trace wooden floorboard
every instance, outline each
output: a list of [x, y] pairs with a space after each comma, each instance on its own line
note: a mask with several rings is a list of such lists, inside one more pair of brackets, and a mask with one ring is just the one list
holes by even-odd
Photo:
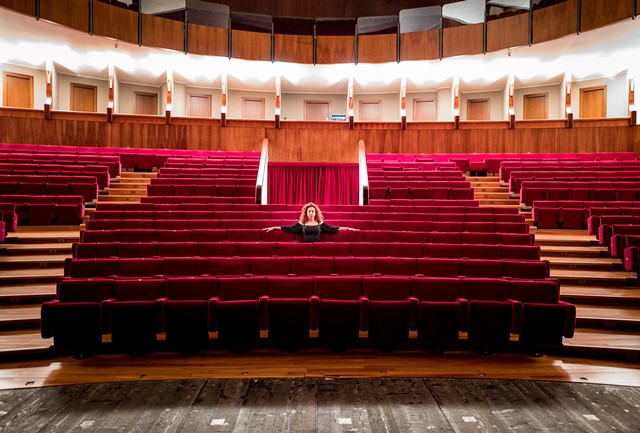
[[108, 383], [50, 388], [1, 391], [3, 425], [7, 431], [35, 432], [42, 431], [254, 432], [380, 432], [403, 433], [417, 432], [526, 431], [585, 432], [636, 431], [640, 388], [587, 384], [574, 384], [476, 379], [470, 380], [408, 378], [404, 379], [377, 379], [304, 380], [298, 379], [225, 379], [150, 381], [127, 383]]

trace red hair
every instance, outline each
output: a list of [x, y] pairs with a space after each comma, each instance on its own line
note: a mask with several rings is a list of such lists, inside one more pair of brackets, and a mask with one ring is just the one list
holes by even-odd
[[301, 216], [300, 214], [299, 220], [300, 224], [306, 224], [309, 220], [307, 216], [307, 210], [309, 207], [313, 207], [315, 209], [316, 213], [316, 221], [321, 224], [323, 222], [324, 218], [320, 209], [317, 205], [311, 202], [306, 204], [302, 207]]

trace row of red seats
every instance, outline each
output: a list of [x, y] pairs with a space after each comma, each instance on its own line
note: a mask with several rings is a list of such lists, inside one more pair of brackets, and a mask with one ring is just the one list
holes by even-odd
[[607, 246], [611, 251], [611, 239], [617, 234], [627, 235], [626, 234], [636, 235], [640, 234], [640, 217], [634, 217], [634, 220], [626, 223], [606, 222], [601, 224], [598, 230], [597, 238], [601, 246]]
[[85, 212], [85, 208], [83, 204], [34, 203], [26, 203], [18, 205], [11, 203], [2, 203], [3, 197], [0, 197], [0, 209], [4, 212], [3, 219], [7, 225], [8, 231], [16, 231], [18, 225], [77, 225], [81, 223]]
[[601, 227], [604, 225], [628, 225], [637, 224], [640, 215], [634, 211], [630, 211], [629, 214], [623, 215], [593, 215], [588, 218], [587, 225], [589, 234], [594, 235], [599, 239], [601, 238], [600, 233], [602, 232]]
[[[340, 220], [336, 219], [331, 222], [338, 226], [345, 226], [358, 229], [365, 232], [354, 232], [342, 231], [335, 235], [331, 235], [330, 239], [339, 240], [349, 237], [349, 241], [365, 240], [369, 237], [377, 237], [392, 238], [395, 231], [453, 232], [518, 233], [527, 234], [530, 226], [524, 222], [473, 222], [451, 221], [412, 221]], [[139, 220], [123, 219], [112, 219], [110, 220], [91, 220], [86, 223], [86, 231], [122, 229], [170, 229], [174, 230], [193, 229], [261, 229], [267, 227], [287, 225], [293, 222], [289, 220], [257, 219], [256, 220], [238, 219], [221, 220], [213, 219], [143, 219]], [[284, 236], [282, 240], [286, 240], [288, 236]], [[290, 234], [287, 239], [292, 239]]]
[[538, 180], [575, 181], [604, 181], [637, 180], [640, 176], [640, 167], [635, 169], [621, 170], [610, 170], [596, 171], [592, 170], [576, 171], [571, 170], [553, 171], [534, 171], [512, 172], [509, 181], [509, 189], [510, 193], [517, 194], [520, 190], [523, 181]]
[[184, 276], [212, 275], [217, 276], [235, 276], [247, 274], [262, 275], [351, 275], [421, 275], [437, 277], [455, 277], [459, 276], [496, 278], [500, 277], [542, 279], [549, 277], [549, 262], [539, 260], [443, 258], [366, 257], [316, 257], [311, 260], [309, 257], [167, 257], [139, 258], [69, 258], [65, 260], [65, 276], [79, 278], [120, 276], [125, 277]]
[[256, 177], [250, 178], [231, 178], [225, 177], [215, 178], [201, 177], [197, 178], [191, 177], [160, 177], [152, 178], [150, 182], [151, 185], [207, 185], [215, 186], [219, 185], [242, 186], [256, 186]]
[[415, 200], [436, 199], [445, 200], [449, 199], [454, 200], [463, 200], [467, 199], [472, 200], [474, 196], [474, 188], [451, 188], [445, 187], [439, 188], [435, 187], [431, 188], [406, 187], [402, 188], [378, 187], [369, 187], [369, 194], [370, 200], [385, 199], [402, 199]]
[[463, 244], [359, 242], [313, 243], [271, 242], [144, 242], [128, 243], [114, 242], [92, 243], [73, 243], [72, 251], [74, 258], [102, 258], [117, 257], [121, 258], [180, 257], [200, 256], [205, 257], [270, 257], [274, 256], [291, 257], [295, 256], [338, 257], [346, 256], [361, 257], [411, 257], [491, 259], [507, 259], [540, 260], [540, 250], [538, 246], [522, 245]]
[[[638, 242], [640, 239], [640, 231], [636, 225], [631, 230], [627, 230], [628, 226], [622, 230], [630, 233], [621, 233], [620, 229], [616, 228], [610, 239], [610, 250], [612, 257], [623, 259], [626, 265], [625, 250], [630, 247], [636, 247], [640, 244]], [[626, 270], [636, 270], [634, 268]]]
[[140, 199], [142, 203], [177, 204], [188, 203], [214, 203], [237, 204], [255, 204], [255, 197], [225, 196], [178, 196], [162, 195], [164, 196], [142, 196]]
[[34, 163], [67, 164], [74, 165], [78, 164], [99, 165], [108, 166], [110, 177], [114, 179], [119, 178], [121, 171], [120, 156], [110, 155], [100, 155], [58, 154], [42, 153], [37, 151], [32, 153], [22, 153], [14, 152], [10, 153], [2, 152], [1, 154], [5, 162], [22, 163]]
[[582, 229], [587, 227], [588, 218], [593, 215], [616, 215], [633, 214], [634, 210], [628, 210], [636, 207], [640, 207], [640, 201], [574, 201], [552, 200], [537, 200], [533, 202], [532, 214], [532, 218], [536, 226], [540, 228], [559, 228]]
[[395, 208], [398, 206], [410, 206], [414, 207], [438, 205], [441, 206], [461, 206], [468, 207], [479, 206], [479, 202], [477, 200], [469, 199], [407, 199], [396, 198], [376, 199], [370, 198], [368, 206], [389, 206]]
[[451, 162], [432, 162], [400, 161], [402, 162], [394, 161], [376, 161], [367, 159], [367, 169], [372, 172], [397, 171], [412, 171], [416, 170], [425, 171], [451, 170], [455, 171], [459, 171], [457, 165]]
[[[145, 211], [123, 210], [97, 210], [91, 213], [91, 220], [128, 219], [242, 219], [246, 220], [257, 219], [285, 220], [296, 221], [299, 215], [294, 211], [217, 211], [209, 210], [153, 210]], [[471, 222], [525, 222], [524, 215], [511, 213], [507, 214], [479, 213], [440, 213], [436, 212], [422, 213], [396, 212], [392, 213], [344, 212], [328, 212], [324, 214], [328, 221], [339, 220], [345, 221], [352, 220], [361, 220], [382, 221], [390, 226], [395, 224], [399, 221], [448, 221]]]
[[640, 235], [634, 235], [630, 234], [622, 235], [618, 234], [613, 236], [611, 240], [612, 250], [617, 249], [615, 257], [619, 257], [623, 259], [624, 266], [626, 271], [640, 273]]
[[[265, 232], [259, 229], [186, 229], [182, 230], [164, 229], [146, 229], [85, 230], [81, 231], [81, 242], [193, 242], [255, 242], [302, 241], [302, 235], [293, 235], [278, 231]], [[336, 235], [322, 235], [320, 243], [333, 242], [360, 242], [364, 241], [383, 242], [443, 243], [503, 244], [508, 245], [534, 245], [534, 234], [484, 232], [435, 232], [413, 231], [380, 231], [366, 232], [339, 231]]]
[[433, 180], [429, 179], [395, 180], [375, 180], [369, 179], [369, 187], [372, 188], [408, 188], [406, 187], [415, 188], [471, 188], [471, 184], [469, 181], [461, 180], [445, 180], [437, 179]]
[[147, 196], [194, 196], [217, 197], [246, 197], [255, 200], [255, 193], [256, 189], [255, 185], [251, 186], [247, 185], [200, 185], [196, 184], [190, 185], [147, 185]]
[[[504, 161], [500, 164], [499, 173], [500, 182], [504, 185], [508, 184], [510, 176], [513, 171], [540, 171], [546, 169], [550, 169], [561, 170], [565, 169], [570, 170], [589, 170], [605, 168], [610, 168], [614, 169], [621, 168], [631, 168], [635, 167], [640, 168], [640, 161], [636, 161], [637, 155], [633, 152], [622, 152], [616, 157], [604, 154], [597, 156], [598, 160], [561, 160], [515, 161]], [[586, 154], [574, 154], [576, 157]], [[594, 156], [599, 154], [590, 154]]]
[[257, 175], [257, 169], [249, 168], [220, 167], [210, 168], [185, 168], [163, 167], [158, 170], [158, 177], [176, 177], [180, 176], [191, 177], [232, 177], [239, 178], [250, 177], [255, 178]]
[[[7, 235], [9, 231], [14, 231], [17, 229], [17, 225], [15, 225], [16, 218], [15, 213], [5, 211], [0, 208], [0, 242], [3, 242]], [[7, 224], [7, 220], [10, 222]]]
[[589, 182], [561, 183], [551, 186], [526, 186], [524, 181], [520, 193], [520, 202], [523, 207], [532, 207], [534, 202], [539, 200], [554, 201], [640, 201], [640, 182], [637, 186], [632, 182], [621, 182], [617, 185], [608, 187], [603, 185], [599, 187], [584, 186]]
[[[103, 334], [110, 334], [112, 343], [118, 351], [135, 354], [156, 350], [157, 333], [165, 332], [167, 343], [172, 350], [191, 351], [205, 348], [209, 343], [209, 332], [217, 332], [217, 342], [238, 350], [247, 350], [260, 339], [261, 331], [267, 331], [268, 341], [292, 349], [310, 342], [310, 330], [318, 331], [317, 341], [334, 349], [346, 349], [361, 340], [360, 332], [367, 332], [364, 343], [388, 351], [410, 341], [410, 331], [417, 331], [416, 342], [423, 347], [440, 349], [467, 348], [486, 351], [505, 350], [509, 346], [511, 334], [519, 334], [518, 349], [537, 352], [562, 348], [562, 337], [572, 337], [575, 329], [575, 306], [560, 301], [558, 283], [554, 280], [542, 280], [400, 277], [319, 277], [175, 278], [139, 280], [123, 279], [64, 279], [59, 282], [57, 299], [42, 306], [42, 338], [53, 338], [56, 350], [91, 356], [100, 350]], [[459, 331], [468, 332], [468, 340], [459, 340]]]
[[97, 183], [76, 183], [52, 184], [45, 182], [28, 183], [26, 182], [0, 182], [0, 196], [13, 196], [17, 195], [30, 196], [46, 195], [57, 196], [65, 195], [74, 196], [83, 196], [83, 203], [92, 203], [96, 201], [99, 193]]
[[67, 175], [71, 174], [78, 175], [86, 175], [96, 177], [99, 188], [102, 190], [108, 189], [110, 185], [110, 176], [107, 166], [97, 165], [73, 165], [51, 164], [41, 163], [43, 164], [26, 164], [0, 163], [0, 174], [25, 175]]
[[431, 180], [464, 180], [465, 176], [462, 172], [450, 170], [426, 171], [417, 170], [415, 171], [379, 171], [368, 171], [368, 177], [369, 181], [380, 180], [405, 180], [409, 181], [418, 179]]

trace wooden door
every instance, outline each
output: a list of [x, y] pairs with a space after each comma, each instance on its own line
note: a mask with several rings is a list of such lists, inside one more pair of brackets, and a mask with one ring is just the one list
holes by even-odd
[[7, 107], [26, 108], [34, 108], [34, 102], [33, 76], [4, 71], [3, 74], [3, 81], [4, 85], [3, 92], [3, 106]]
[[580, 88], [580, 118], [603, 118], [607, 116], [607, 109], [606, 105], [607, 93], [607, 87], [606, 86], [600, 86], [584, 88]]
[[542, 94], [534, 94], [524, 95], [523, 100], [523, 118], [532, 120], [537, 119], [548, 119], [548, 96], [547, 92]]
[[362, 101], [362, 99], [359, 103], [359, 121], [381, 121], [381, 101]]
[[158, 95], [155, 93], [151, 93], [135, 92], [134, 98], [134, 114], [147, 115], [158, 115]]
[[242, 118], [247, 119], [264, 119], [265, 115], [265, 98], [250, 98], [242, 97]]
[[187, 114], [188, 116], [199, 117], [211, 117], [212, 110], [211, 95], [197, 94], [188, 94]]
[[97, 112], [97, 86], [85, 85], [87, 84], [70, 83], [70, 111]]
[[436, 121], [436, 101], [431, 99], [414, 99], [413, 104], [413, 121]]
[[489, 99], [471, 99], [467, 101], [467, 120], [474, 120], [481, 121], [490, 120]]
[[328, 101], [304, 101], [304, 120], [320, 121], [324, 121], [329, 120], [330, 112], [330, 105]]

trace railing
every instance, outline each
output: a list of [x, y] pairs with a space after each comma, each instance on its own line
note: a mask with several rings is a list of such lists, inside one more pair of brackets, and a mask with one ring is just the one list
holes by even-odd
[[256, 184], [255, 199], [255, 203], [260, 204], [267, 204], [268, 188], [268, 150], [269, 142], [268, 138], [264, 138], [262, 144], [261, 154]]

